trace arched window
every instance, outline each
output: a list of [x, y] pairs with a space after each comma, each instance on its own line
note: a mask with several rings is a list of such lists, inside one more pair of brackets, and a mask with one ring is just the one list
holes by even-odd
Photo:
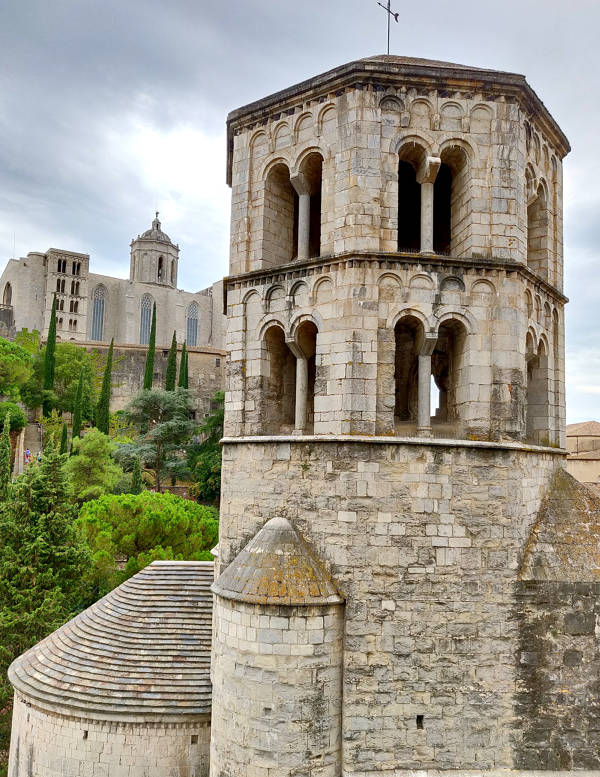
[[267, 372], [264, 378], [265, 384], [262, 409], [263, 431], [267, 434], [277, 434], [293, 431], [295, 418], [296, 386], [296, 360], [285, 341], [285, 336], [283, 331], [279, 326], [273, 325], [266, 331], [264, 340]]
[[12, 288], [10, 283], [8, 282], [5, 286], [3, 294], [3, 304], [9, 306], [12, 304]]
[[75, 294], [78, 295], [79, 295], [80, 291], [80, 284], [78, 280], [75, 285]]
[[547, 197], [545, 187], [540, 184], [534, 197], [529, 203], [527, 209], [527, 266], [535, 273], [548, 281], [549, 269], [549, 217]]
[[[57, 292], [61, 292], [61, 279], [57, 279], [56, 286], [56, 290]], [[64, 284], [64, 281], [63, 282]]]
[[[301, 175], [294, 180], [294, 186], [299, 197], [298, 206], [298, 245], [296, 255], [300, 258], [310, 258], [319, 256], [321, 252], [321, 217], [322, 195], [322, 176], [323, 158], [319, 153], [313, 152], [303, 160], [301, 168]], [[305, 212], [301, 213], [304, 207]]]
[[163, 280], [164, 270], [164, 261], [163, 256], [160, 256], [158, 260], [158, 274], [157, 272], [158, 280], [159, 282]]
[[434, 183], [434, 206], [433, 241], [434, 253], [461, 255], [464, 249], [469, 221], [467, 217], [470, 206], [469, 177], [469, 167], [467, 154], [462, 147], [457, 145], [448, 147], [441, 152], [441, 164]]
[[272, 267], [290, 262], [296, 255], [298, 236], [298, 196], [291, 183], [289, 171], [286, 165], [278, 162], [270, 171], [265, 182], [264, 199], [263, 260], [264, 267]]
[[197, 344], [199, 310], [196, 302], [192, 302], [189, 307], [187, 312], [186, 329], [186, 341], [188, 346], [196, 346]]
[[404, 316], [397, 323], [395, 329], [395, 358], [394, 362], [395, 394], [395, 426], [412, 425], [416, 424], [418, 405], [418, 356], [423, 334], [423, 326], [419, 320], [411, 316]]
[[[306, 321], [300, 324], [296, 336], [296, 340], [299, 350], [306, 360], [306, 397], [300, 397], [296, 393], [296, 414], [295, 425], [296, 431], [301, 431], [308, 434], [314, 433], [315, 409], [316, 365], [316, 353], [318, 329], [312, 321]], [[298, 403], [304, 403], [299, 410]]]
[[526, 437], [529, 441], [539, 444], [550, 445], [550, 378], [548, 354], [544, 342], [540, 342], [537, 349], [530, 333], [528, 333], [526, 343], [527, 387]]
[[64, 311], [64, 299], [60, 299], [62, 300], [58, 301], [58, 310], [60, 311]]
[[432, 376], [439, 393], [439, 397], [435, 411], [434, 420], [440, 423], [454, 424], [461, 419], [461, 406], [465, 399], [466, 377], [464, 365], [467, 336], [465, 326], [458, 320], [450, 319], [441, 324], [438, 331], [438, 339], [432, 355]]
[[102, 341], [103, 339], [103, 331], [105, 304], [106, 294], [106, 290], [104, 286], [98, 285], [94, 290], [92, 297], [93, 304], [92, 313], [91, 340]]
[[149, 343], [151, 325], [153, 302], [153, 297], [149, 294], [144, 294], [141, 300], [140, 325], [140, 344], [145, 345]]
[[171, 265], [171, 284], [175, 286], [175, 260], [172, 260]]

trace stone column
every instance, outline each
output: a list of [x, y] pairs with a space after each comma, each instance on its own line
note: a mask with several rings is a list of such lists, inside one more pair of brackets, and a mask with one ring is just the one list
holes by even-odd
[[302, 172], [290, 178], [291, 183], [299, 197], [298, 220], [298, 235], [297, 258], [300, 260], [305, 260], [309, 258], [310, 220], [310, 190], [309, 183], [306, 177]]
[[431, 404], [430, 400], [431, 384], [431, 357], [438, 337], [425, 337], [418, 356], [418, 402], [417, 425], [417, 435], [420, 437], [430, 437], [432, 433], [431, 430]]
[[296, 384], [295, 407], [295, 421], [293, 434], [300, 435], [306, 431], [307, 410], [308, 380], [308, 361], [306, 356], [300, 347], [292, 338], [285, 341], [290, 350], [296, 358]]
[[421, 239], [420, 254], [433, 254], [433, 246], [434, 184], [441, 162], [441, 158], [428, 156], [423, 161], [420, 166], [416, 176], [417, 180], [421, 185]]

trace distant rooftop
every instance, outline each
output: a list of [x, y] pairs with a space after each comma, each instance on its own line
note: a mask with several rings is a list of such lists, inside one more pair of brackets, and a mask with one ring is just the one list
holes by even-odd
[[592, 420], [590, 421], [571, 424], [566, 426], [566, 437], [581, 436], [600, 436], [600, 422]]

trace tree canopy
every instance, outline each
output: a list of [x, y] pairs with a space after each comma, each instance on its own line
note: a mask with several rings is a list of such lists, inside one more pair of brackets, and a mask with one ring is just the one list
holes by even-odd
[[190, 440], [198, 424], [191, 419], [192, 403], [188, 391], [181, 389], [169, 391], [155, 389], [142, 391], [127, 406], [125, 414], [130, 423], [140, 430], [140, 436], [133, 442], [119, 446], [116, 453], [117, 460], [128, 470], [133, 469], [135, 459], [139, 457], [144, 468], [153, 472], [156, 490], [160, 491], [163, 482], [166, 477], [181, 477], [187, 470], [187, 462], [182, 447]]
[[[92, 421], [95, 402], [95, 364], [92, 355], [83, 348], [72, 343], [57, 343], [54, 358], [54, 383], [52, 391], [52, 407], [61, 412], [74, 412], [79, 376], [83, 368], [82, 419], [88, 421]], [[22, 400], [30, 407], [38, 407], [42, 405], [43, 397], [43, 386], [45, 351], [45, 346], [34, 356], [33, 372], [30, 378], [21, 391]]]
[[27, 425], [27, 417], [21, 408], [15, 402], [0, 402], [0, 425], [2, 425], [7, 414], [10, 414], [10, 429], [12, 432], [19, 431]]
[[20, 389], [29, 379], [33, 371], [33, 357], [26, 349], [3, 338], [0, 338], [0, 395], [4, 395], [14, 399], [18, 399], [20, 395]]
[[111, 491], [124, 475], [121, 467], [111, 458], [116, 446], [105, 434], [96, 429], [90, 429], [83, 438], [76, 437], [72, 438], [72, 454], [65, 464], [65, 469], [70, 478], [75, 500], [80, 503], [96, 498]]
[[220, 445], [220, 440], [223, 435], [224, 409], [224, 392], [220, 391], [215, 394], [211, 401], [213, 409], [199, 430], [203, 438], [201, 442], [188, 446], [188, 461], [193, 480], [190, 491], [193, 496], [202, 502], [218, 504], [220, 496], [221, 478], [221, 465], [222, 453]]
[[[159, 494], [145, 490], [139, 494], [107, 495], [83, 505], [78, 520], [78, 525], [92, 552], [92, 565], [98, 595], [102, 595], [156, 559], [171, 559], [194, 560], [213, 558], [208, 551], [218, 542], [218, 515], [216, 510], [168, 493]], [[119, 568], [118, 560], [127, 559], [124, 570]]]

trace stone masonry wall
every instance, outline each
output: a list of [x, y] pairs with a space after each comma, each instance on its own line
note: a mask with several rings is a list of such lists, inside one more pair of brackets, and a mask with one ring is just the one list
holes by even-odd
[[208, 777], [209, 761], [210, 720], [202, 720], [192, 723], [168, 724], [103, 722], [71, 718], [46, 713], [28, 703], [26, 699], [15, 697], [10, 759], [12, 766], [10, 777]]
[[297, 607], [263, 606], [232, 601], [216, 597], [213, 625], [213, 661], [211, 671], [213, 686], [213, 731], [211, 743], [211, 777], [227, 777], [237, 774], [247, 777], [270, 777], [288, 775], [299, 777], [339, 777], [341, 748], [341, 694], [342, 670], [343, 605]]
[[518, 690], [515, 709], [517, 724], [515, 728], [515, 765], [523, 769], [600, 770], [600, 644], [597, 631], [600, 620], [600, 583], [549, 582], [527, 580], [516, 585], [514, 614], [519, 630], [518, 650], [516, 658]]
[[288, 518], [326, 564], [346, 602], [344, 660], [342, 753], [344, 774], [398, 774], [398, 770], [498, 769], [515, 767], [519, 761], [514, 748], [513, 729], [517, 721], [514, 706], [517, 683], [515, 660], [520, 637], [513, 617], [514, 587], [522, 555], [546, 488], [562, 457], [550, 453], [494, 444], [390, 441], [364, 438], [323, 440], [290, 437], [279, 439], [224, 441], [219, 564], [223, 570], [269, 518], [279, 515]]

